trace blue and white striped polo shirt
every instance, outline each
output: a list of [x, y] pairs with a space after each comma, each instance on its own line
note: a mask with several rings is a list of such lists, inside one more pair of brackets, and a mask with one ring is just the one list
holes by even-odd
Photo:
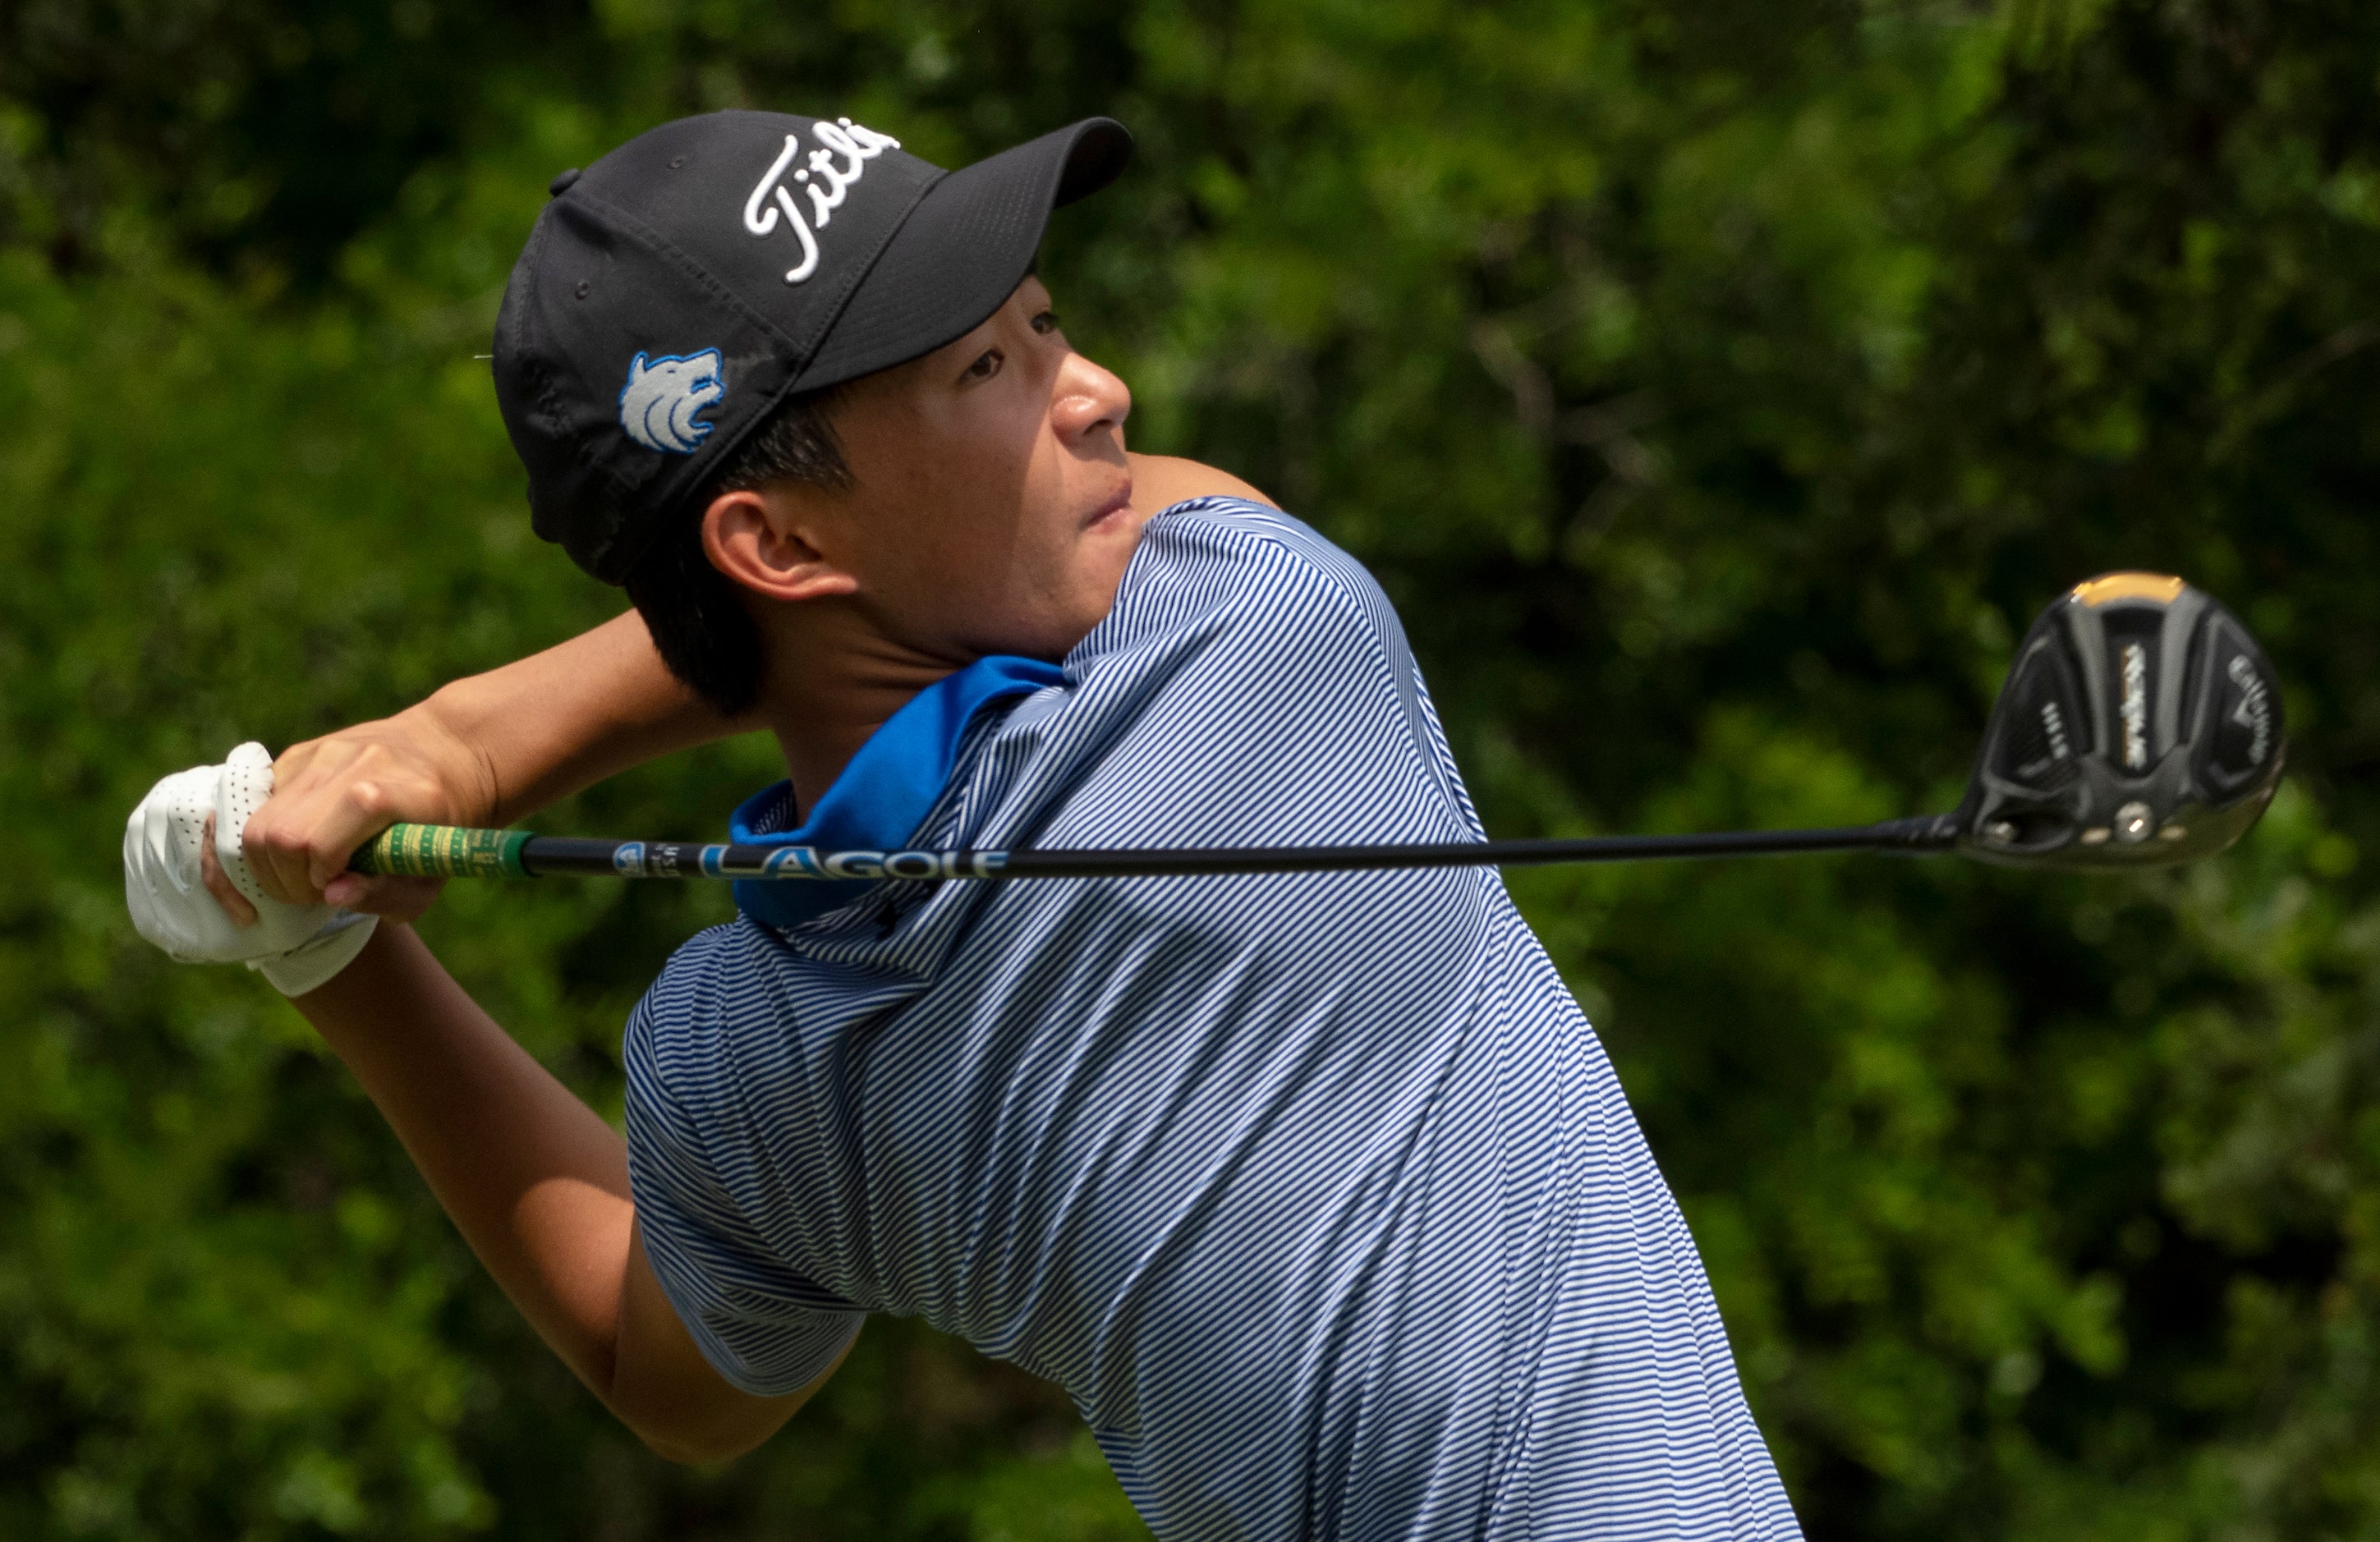
[[[681, 948], [629, 1023], [627, 1125], [635, 1198], [654, 1270], [708, 1357], [733, 1383], [759, 1394], [800, 1388], [833, 1359], [869, 1310], [914, 1315], [1068, 1389], [1151, 1529], [1164, 1538], [1792, 1538], [1799, 1530], [1744, 1402], [1698, 1256], [1594, 1034], [1492, 869], [866, 885], [830, 911], [715, 927]], [[1111, 613], [1047, 686], [1023, 677], [951, 733], [947, 778], [913, 831], [918, 846], [1077, 846], [1477, 840], [1482, 834], [1390, 605], [1360, 565], [1291, 517], [1244, 502], [1198, 500], [1149, 520]]]

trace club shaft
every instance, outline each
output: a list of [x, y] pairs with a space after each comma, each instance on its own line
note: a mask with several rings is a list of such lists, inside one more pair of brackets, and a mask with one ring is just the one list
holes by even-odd
[[911, 879], [927, 880], [1191, 875], [1589, 863], [1877, 850], [1919, 853], [1951, 849], [1957, 839], [1949, 816], [1929, 816], [1844, 828], [1471, 843], [1250, 847], [823, 852], [803, 846], [601, 840], [435, 826], [396, 825], [358, 852], [351, 867], [361, 872], [440, 877], [568, 875], [788, 880]]

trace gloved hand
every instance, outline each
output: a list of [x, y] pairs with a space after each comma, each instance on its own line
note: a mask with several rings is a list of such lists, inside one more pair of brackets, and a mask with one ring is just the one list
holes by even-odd
[[[372, 932], [377, 918], [328, 905], [293, 905], [268, 897], [241, 856], [241, 835], [250, 815], [269, 797], [273, 785], [272, 758], [260, 743], [236, 747], [224, 765], [198, 768], [167, 776], [158, 783], [128, 820], [124, 852], [128, 905], [139, 933], [180, 962], [245, 962], [287, 996], [302, 995], [320, 987], [351, 962]], [[211, 816], [215, 859], [228, 880], [258, 912], [254, 924], [238, 925], [203, 884], [201, 856]]]

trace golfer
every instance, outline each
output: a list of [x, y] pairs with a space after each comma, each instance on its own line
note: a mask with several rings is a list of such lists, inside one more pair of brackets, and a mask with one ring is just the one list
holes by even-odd
[[1066, 1388], [1150, 1528], [1165, 1538], [1786, 1538], [1799, 1533], [1738, 1380], [1696, 1250], [1589, 1026], [1491, 868], [955, 884], [850, 880], [739, 885], [739, 917], [683, 945], [626, 1024], [624, 1139], [481, 1014], [406, 926], [431, 889], [342, 873], [351, 849], [394, 820], [503, 822], [631, 762], [734, 731], [773, 731], [789, 775], [734, 812], [735, 840], [844, 847], [1194, 846], [1479, 840], [1482, 832], [1391, 607], [1357, 562], [1221, 472], [1126, 452], [1124, 383], [1069, 347], [1033, 262], [1050, 210], [1104, 187], [1129, 159], [1125, 131], [1096, 118], [947, 174], [850, 119], [730, 112], [670, 123], [558, 179], [509, 283], [495, 337], [494, 377], [540, 532], [635, 601], [632, 615], [390, 719], [269, 759], [259, 746], [161, 783], [127, 831], [128, 895], [143, 932], [185, 958], [250, 962], [293, 999], [362, 1083], [488, 1269], [575, 1373], [655, 1451], [687, 1461], [731, 1457], [767, 1439], [832, 1375], [870, 1312], [911, 1314]]

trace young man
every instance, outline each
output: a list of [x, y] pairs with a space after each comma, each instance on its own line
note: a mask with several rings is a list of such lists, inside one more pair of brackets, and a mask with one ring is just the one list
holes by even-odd
[[395, 818], [502, 822], [628, 762], [747, 726], [776, 733], [790, 775], [735, 813], [737, 838], [832, 846], [1210, 844], [1480, 839], [1477, 823], [1392, 612], [1359, 565], [1228, 476], [1126, 452], [1124, 385], [1067, 346], [1030, 262], [1050, 210], [1113, 178], [1130, 141], [1096, 119], [947, 176], [848, 121], [733, 113], [668, 125], [562, 178], [516, 271], [497, 334], [497, 382], [541, 531], [635, 599], [637, 613], [391, 720], [294, 750], [269, 771], [260, 749], [162, 783], [128, 833], [128, 892], [145, 931], [187, 956], [249, 959], [280, 985], [356, 1072], [495, 1278], [582, 1379], [657, 1451], [694, 1460], [735, 1454], [768, 1438], [832, 1371], [868, 1310], [912, 1313], [1067, 1387], [1149, 1525], [1162, 1537], [1787, 1537], [1798, 1532], [1739, 1386], [1695, 1252], [1590, 1029], [1489, 870], [931, 885], [893, 881], [739, 885], [740, 918], [681, 948], [629, 1022], [625, 1141], [509, 1042], [401, 926], [356, 924], [334, 905], [407, 917], [430, 891], [341, 872], [351, 848]]

